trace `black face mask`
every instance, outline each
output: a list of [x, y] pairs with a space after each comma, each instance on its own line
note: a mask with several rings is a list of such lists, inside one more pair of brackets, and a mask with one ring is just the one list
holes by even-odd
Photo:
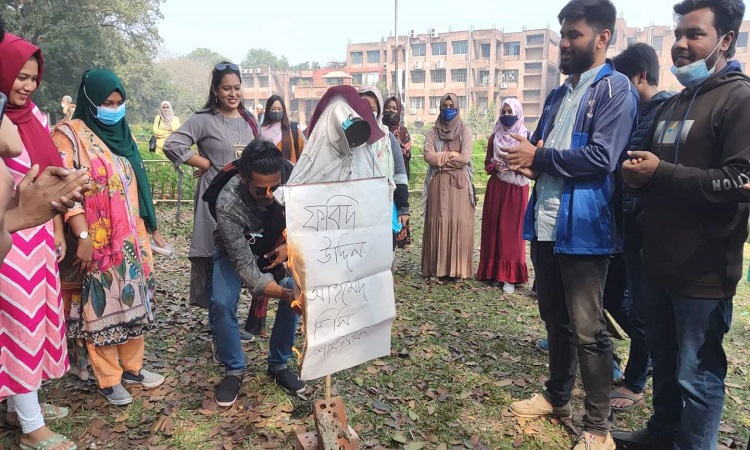
[[270, 122], [274, 123], [279, 122], [283, 119], [284, 115], [284, 111], [272, 111], [267, 114], [266, 113], [266, 117]]
[[368, 122], [358, 117], [351, 117], [342, 124], [342, 126], [350, 148], [350, 150], [364, 144], [369, 138], [371, 133], [371, 129]]
[[399, 114], [391, 111], [386, 111], [383, 115], [382, 122], [384, 125], [389, 126], [389, 127], [398, 125], [400, 121], [400, 117]]

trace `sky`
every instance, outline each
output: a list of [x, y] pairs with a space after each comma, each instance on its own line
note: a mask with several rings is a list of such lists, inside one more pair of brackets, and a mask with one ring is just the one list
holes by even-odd
[[[165, 49], [173, 56], [183, 55], [199, 47], [210, 48], [240, 63], [250, 48], [266, 48], [278, 56], [285, 55], [292, 64], [308, 61], [326, 62], [346, 59], [346, 46], [348, 42], [375, 42], [393, 33], [395, 0], [378, 1], [346, 0], [270, 0], [166, 0], [161, 9], [164, 17], [158, 27]], [[524, 24], [529, 29], [551, 27], [555, 30], [560, 29], [555, 17], [566, 1], [550, 0], [400, 0], [398, 15], [398, 30], [401, 37], [413, 29], [418, 33], [427, 33], [430, 27], [442, 32], [465, 30], [472, 26], [476, 29], [498, 28], [507, 31], [519, 31]], [[626, 19], [628, 26], [673, 25], [672, 6], [676, 0], [614, 0], [622, 17]]]

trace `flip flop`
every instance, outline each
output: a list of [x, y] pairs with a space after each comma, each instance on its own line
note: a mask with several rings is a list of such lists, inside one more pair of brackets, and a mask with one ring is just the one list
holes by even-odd
[[624, 399], [629, 400], [634, 403], [630, 405], [625, 407], [619, 407], [611, 406], [612, 410], [621, 413], [631, 412], [636, 408], [640, 406], [644, 402], [644, 398], [642, 395], [640, 398], [633, 395], [627, 394], [614, 390], [611, 394], [611, 399]]
[[53, 436], [46, 440], [39, 442], [33, 446], [29, 446], [22, 443], [20, 443], [20, 450], [48, 450], [58, 445], [67, 441], [71, 443], [65, 450], [77, 450], [77, 445], [71, 440], [67, 437], [61, 434], [54, 434]]
[[[48, 422], [63, 418], [68, 416], [69, 412], [69, 408], [65, 407], [61, 407], [46, 403], [41, 403], [40, 405], [45, 422]], [[10, 419], [9, 416], [6, 416], [6, 422], [14, 426], [20, 426], [20, 422], [18, 422], [17, 415], [15, 419]]]

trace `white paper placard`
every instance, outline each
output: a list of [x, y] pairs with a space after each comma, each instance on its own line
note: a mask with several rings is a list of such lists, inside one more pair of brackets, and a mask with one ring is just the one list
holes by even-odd
[[287, 229], [287, 239], [291, 265], [300, 288], [305, 295], [305, 311], [304, 315], [306, 336], [301, 373], [301, 380], [313, 380], [390, 354], [391, 328], [395, 315], [395, 305], [391, 267], [393, 258], [392, 237], [392, 209], [388, 184], [385, 178], [291, 186], [284, 187]]

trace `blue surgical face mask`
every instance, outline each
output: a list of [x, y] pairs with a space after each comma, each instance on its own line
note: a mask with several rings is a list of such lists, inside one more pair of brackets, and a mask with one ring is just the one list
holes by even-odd
[[457, 115], [459, 111], [455, 108], [446, 108], [441, 110], [441, 117], [446, 121], [450, 121], [454, 119]]
[[109, 108], [97, 106], [97, 114], [96, 118], [105, 125], [114, 125], [118, 123], [125, 117], [126, 113], [126, 107], [124, 103], [116, 108]]
[[699, 85], [706, 81], [714, 72], [718, 59], [710, 70], [707, 68], [706, 61], [708, 59], [714, 54], [722, 43], [725, 36], [722, 36], [719, 40], [719, 42], [712, 52], [705, 58], [681, 67], [672, 66], [671, 70], [679, 82], [686, 87], [694, 87]]
[[124, 103], [116, 108], [109, 108], [96, 105], [88, 96], [84, 85], [83, 93], [91, 104], [96, 107], [97, 112], [96, 117], [102, 124], [111, 126], [120, 122], [126, 116], [126, 107]]
[[504, 127], [509, 128], [513, 126], [518, 121], [518, 117], [514, 115], [504, 115], [499, 118], [499, 119], [501, 123]]

